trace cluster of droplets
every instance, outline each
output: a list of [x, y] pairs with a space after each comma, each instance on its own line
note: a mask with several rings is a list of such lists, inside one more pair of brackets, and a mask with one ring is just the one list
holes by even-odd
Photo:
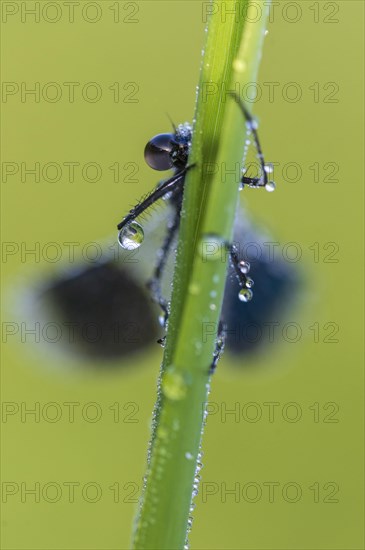
[[[270, 180], [265, 183], [264, 187], [267, 192], [271, 192], [275, 191], [276, 187], [276, 183], [272, 180]], [[266, 174], [272, 174], [273, 172], [273, 165], [268, 163], [269, 164], [265, 164], [264, 169]], [[254, 189], [258, 189], [263, 187], [263, 186], [260, 182], [259, 178], [257, 183], [253, 183], [249, 184], [249, 187]], [[251, 142], [248, 138], [245, 143], [244, 152], [244, 156], [246, 156], [247, 150]], [[239, 188], [240, 192], [244, 189], [245, 185], [242, 181]]]
[[[200, 443], [199, 451], [197, 455], [196, 463], [193, 482], [192, 492], [190, 505], [189, 510], [189, 514], [187, 530], [185, 543], [184, 550], [189, 550], [190, 547], [188, 538], [191, 530], [193, 519], [192, 515], [195, 509], [196, 503], [195, 505], [194, 499], [198, 496], [201, 477], [200, 473], [203, 467], [202, 459], [203, 453]], [[207, 407], [205, 405], [203, 412], [203, 419], [201, 433], [201, 441], [202, 439], [205, 427], [207, 421], [208, 413]], [[209, 396], [211, 388], [210, 389], [210, 384], [209, 380], [206, 384], [206, 391], [207, 401]], [[193, 458], [188, 452], [185, 456], [186, 458], [190, 457]]]
[[250, 263], [244, 260], [241, 260], [238, 264], [238, 268], [242, 276], [239, 277], [239, 280], [242, 287], [238, 293], [238, 297], [240, 301], [247, 302], [251, 301], [253, 296], [252, 287], [254, 286], [254, 282], [251, 278], [247, 276], [250, 270]]
[[246, 121], [246, 136], [247, 136], [245, 141], [243, 155], [244, 159], [247, 155], [249, 146], [251, 145], [251, 142], [252, 128], [254, 128], [254, 125], [255, 121], [253, 120], [250, 122]]
[[[155, 520], [154, 514], [158, 500], [158, 495], [156, 489], [151, 483], [149, 487], [147, 485], [148, 479], [151, 473], [152, 464], [152, 450], [157, 437], [161, 438], [161, 430], [158, 434], [158, 427], [159, 411], [161, 407], [161, 399], [162, 395], [161, 388], [161, 381], [162, 367], [161, 365], [160, 373], [157, 384], [157, 400], [154, 407], [151, 424], [151, 436], [148, 444], [147, 455], [147, 470], [142, 479], [142, 488], [141, 497], [139, 501], [137, 514], [135, 520], [136, 527], [134, 537], [134, 543], [137, 544], [139, 542], [144, 544], [144, 538], [140, 535], [145, 533], [148, 523], [153, 523]], [[141, 521], [142, 507], [148, 502], [150, 509], [149, 519]], [[158, 471], [156, 477], [161, 476], [161, 459], [163, 462], [163, 454], [159, 453], [157, 459], [160, 465], [157, 467]]]
[[[245, 141], [243, 153], [243, 158], [246, 158], [248, 151], [248, 149], [252, 142], [251, 137], [252, 133], [252, 129], [257, 131], [258, 127], [258, 123], [256, 119], [252, 119], [251, 121], [247, 121], [246, 124], [247, 133], [247, 137]], [[276, 188], [275, 182], [271, 180], [265, 183], [264, 188], [269, 192], [273, 192]], [[273, 166], [270, 162], [264, 165], [264, 170], [266, 174], [273, 174]], [[248, 185], [252, 188], [259, 188], [263, 187], [260, 177], [260, 183]], [[242, 182], [239, 189], [240, 191], [245, 187]]]
[[187, 525], [187, 529], [186, 538], [184, 546], [184, 550], [189, 550], [190, 547], [188, 539], [192, 526], [193, 521], [193, 517], [192, 515], [195, 509], [196, 505], [194, 500], [197, 496], [199, 492], [199, 486], [201, 477], [200, 476], [200, 472], [203, 467], [202, 458], [202, 451], [198, 452], [196, 466], [193, 483], [193, 487], [191, 501], [189, 509], [189, 516]]
[[135, 221], [133, 221], [123, 227], [119, 232], [118, 237], [118, 241], [120, 245], [123, 249], [130, 250], [134, 250], [140, 247], [144, 239], [144, 231], [141, 225]]

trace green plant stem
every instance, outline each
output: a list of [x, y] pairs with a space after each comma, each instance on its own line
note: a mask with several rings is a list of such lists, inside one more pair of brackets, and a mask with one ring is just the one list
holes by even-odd
[[[196, 470], [205, 418], [205, 408], [210, 381], [209, 369], [214, 351], [227, 271], [227, 254], [226, 243], [231, 241], [239, 190], [235, 166], [241, 164], [246, 136], [244, 121], [237, 105], [227, 92], [255, 81], [260, 60], [268, 7], [262, 1], [254, 3], [261, 6], [262, 15], [257, 23], [250, 23], [243, 17], [250, 2], [246, 0], [211, 3], [213, 13], [210, 18], [197, 99], [192, 149], [189, 162], [195, 164], [186, 177], [182, 215], [167, 336], [153, 426], [145, 484], [135, 528], [133, 545], [134, 549], [182, 549], [186, 541], [192, 494], [197, 487]], [[235, 172], [222, 177], [222, 167]], [[240, 18], [228, 14], [239, 7]], [[221, 15], [223, 3], [227, 14], [225, 18]]]

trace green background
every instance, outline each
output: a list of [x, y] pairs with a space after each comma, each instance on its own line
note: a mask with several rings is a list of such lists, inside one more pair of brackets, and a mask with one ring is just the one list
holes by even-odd
[[[298, 243], [303, 256], [297, 265], [306, 278], [300, 298], [287, 319], [300, 325], [303, 335], [296, 344], [285, 342], [248, 361], [247, 369], [225, 354], [215, 376], [210, 399], [220, 411], [209, 418], [204, 441], [202, 480], [218, 491], [203, 499], [203, 485], [198, 497], [191, 537], [192, 548], [283, 549], [363, 549], [362, 449], [363, 427], [362, 371], [363, 301], [361, 253], [363, 249], [362, 99], [363, 93], [363, 4], [359, 1], [302, 3], [300, 20], [292, 23], [295, 13], [285, 1], [276, 6], [265, 44], [259, 80], [262, 96], [255, 106], [267, 160], [301, 165], [302, 177], [298, 182], [286, 181], [281, 168], [275, 174], [278, 189], [274, 194], [244, 192], [250, 213], [273, 233], [281, 251], [287, 242]], [[203, 38], [202, 2], [148, 1], [133, 3], [97, 2], [103, 14], [94, 25], [82, 19], [80, 6], [75, 8], [75, 23], [70, 23], [65, 5], [60, 22], [35, 21], [28, 15], [23, 23], [19, 12], [2, 24], [2, 78], [4, 82], [61, 83], [63, 94], [59, 102], [21, 100], [19, 93], [3, 100], [3, 163], [96, 162], [103, 167], [103, 178], [92, 184], [76, 176], [74, 184], [67, 181], [66, 170], [58, 183], [21, 181], [19, 174], [2, 181], [2, 240], [16, 244], [79, 243], [78, 253], [84, 244], [107, 237], [132, 203], [153, 186], [157, 178], [143, 162], [143, 146], [152, 135], [169, 129], [166, 111], [177, 121], [192, 120]], [[22, 344], [19, 334], [8, 338], [2, 352], [2, 400], [21, 404], [80, 402], [73, 424], [68, 421], [65, 406], [59, 423], [12, 415], [2, 425], [2, 482], [32, 485], [53, 482], [64, 488], [59, 502], [35, 501], [30, 495], [22, 503], [20, 491], [2, 504], [2, 547], [8, 549], [115, 549], [128, 547], [137, 489], [141, 485], [161, 351], [157, 345], [113, 370], [97, 374], [79, 366], [77, 360], [34, 346], [31, 338]], [[3, 260], [3, 322], [21, 322], [27, 313], [21, 291], [64, 267], [62, 262], [35, 261], [17, 254]], [[115, 162], [138, 164], [138, 183], [114, 182], [108, 167]], [[132, 81], [138, 84], [137, 103], [114, 102], [109, 86], [119, 81], [122, 99], [129, 92], [122, 86]], [[263, 494], [256, 502], [241, 495], [223, 494], [222, 487], [243, 489], [248, 482], [258, 484]], [[82, 99], [79, 89], [87, 82], [97, 82], [102, 88], [101, 100], [93, 104]], [[103, 413], [99, 422], [88, 422], [79, 414], [83, 404], [97, 402]], [[80, 489], [91, 481], [103, 489], [98, 503], [85, 502]], [[297, 503], [289, 502], [281, 495], [284, 484], [297, 483], [303, 493]], [[290, 81], [299, 85], [303, 95], [296, 103], [283, 99], [282, 91]], [[296, 403], [302, 414], [297, 423], [284, 420], [287, 403]], [[69, 103], [63, 82], [80, 82], [74, 103]], [[330, 171], [323, 166], [330, 161], [338, 164], [337, 183], [323, 181]], [[262, 412], [261, 420], [249, 422], [246, 417], [255, 413], [244, 405], [253, 401]], [[329, 321], [338, 325], [337, 342], [326, 342]], [[69, 503], [66, 482], [77, 482], [74, 503]], [[327, 242], [338, 246], [334, 263], [328, 263]], [[279, 482], [273, 502], [269, 502], [267, 482]], [[278, 402], [273, 423], [269, 421], [267, 402]], [[222, 414], [222, 408], [244, 410], [239, 418]], [[319, 182], [315, 182], [310, 166], [317, 162], [321, 168]], [[121, 421], [115, 422], [110, 407], [118, 401]], [[332, 408], [327, 403], [336, 403], [335, 422], [325, 421]], [[116, 24], [111, 6], [120, 5], [120, 22]], [[278, 83], [271, 102], [266, 83]], [[135, 23], [122, 22], [138, 6]], [[323, 502], [337, 485], [336, 502]], [[316, 323], [321, 327], [317, 343], [310, 327]], [[328, 103], [330, 81], [339, 89]], [[119, 483], [119, 503], [109, 486]], [[311, 247], [317, 242], [320, 252], [316, 262]], [[319, 503], [310, 488], [319, 483]], [[313, 403], [319, 403], [319, 418], [314, 418]], [[314, 97], [313, 84], [318, 83], [319, 97]], [[134, 407], [136, 422], [127, 422]], [[55, 17], [51, 6], [47, 17]]]

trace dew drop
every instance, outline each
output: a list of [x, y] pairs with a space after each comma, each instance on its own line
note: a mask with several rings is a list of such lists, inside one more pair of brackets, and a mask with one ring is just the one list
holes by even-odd
[[175, 432], [179, 431], [180, 427], [180, 422], [179, 420], [175, 418], [172, 423], [172, 427]]
[[167, 368], [167, 369], [163, 377], [162, 384], [162, 391], [165, 397], [174, 401], [180, 400], [184, 398], [187, 392], [187, 385], [182, 374], [176, 371], [175, 366], [171, 366]]
[[246, 63], [243, 61], [239, 59], [235, 59], [233, 62], [233, 69], [238, 72], [241, 73], [245, 71], [246, 67]]
[[202, 347], [202, 341], [201, 341], [198, 339], [196, 339], [195, 342], [195, 348], [197, 349], [201, 349]]
[[158, 342], [156, 343], [160, 344], [161, 347], [164, 348], [166, 344], [166, 335], [156, 341]]
[[246, 274], [249, 273], [250, 269], [250, 263], [246, 261], [243, 260], [239, 262], [239, 268], [242, 274]]
[[275, 191], [276, 187], [276, 186], [274, 181], [268, 181], [270, 182], [266, 183], [265, 187], [266, 191], [271, 192]]
[[226, 243], [224, 239], [217, 235], [211, 234], [207, 234], [202, 237], [198, 245], [198, 251], [204, 262], [211, 261], [216, 261], [221, 260], [225, 252], [226, 247]]
[[160, 456], [165, 457], [167, 454], [167, 449], [164, 447], [160, 447], [162, 446], [158, 447], [157, 451], [156, 451]]
[[121, 247], [128, 250], [134, 250], [140, 247], [144, 239], [144, 231], [141, 225], [134, 221], [121, 229], [118, 236], [118, 240]]
[[196, 340], [194, 344], [197, 355], [201, 355], [202, 349], [202, 342], [198, 340]]
[[186, 452], [185, 454], [185, 458], [189, 460], [192, 460], [193, 459], [193, 455], [189, 452]]
[[248, 288], [245, 288], [241, 289], [238, 295], [239, 300], [244, 302], [248, 302], [252, 299], [253, 295], [253, 292]]
[[189, 293], [192, 295], [199, 295], [200, 293], [200, 286], [196, 283], [191, 283], [188, 288]]
[[254, 285], [254, 283], [253, 279], [249, 278], [247, 278], [245, 284], [246, 288], [247, 288], [251, 289]]
[[159, 317], [158, 315], [158, 320], [159, 324], [161, 327], [165, 327], [166, 325], [166, 313], [164, 312], [162, 313], [160, 313]]
[[158, 436], [159, 438], [164, 440], [168, 438], [168, 432], [166, 428], [162, 426], [160, 426], [158, 430]]
[[270, 174], [273, 173], [274, 168], [272, 163], [268, 163], [267, 165], [266, 163], [264, 168], [266, 173]]

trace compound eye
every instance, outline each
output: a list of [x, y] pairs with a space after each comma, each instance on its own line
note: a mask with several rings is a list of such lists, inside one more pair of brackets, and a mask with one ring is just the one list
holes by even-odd
[[152, 168], [156, 170], [161, 171], [167, 170], [173, 167], [173, 163], [170, 154], [173, 148], [173, 141], [174, 137], [173, 134], [159, 134], [151, 139], [147, 144], [145, 148], [144, 155], [146, 163]]

